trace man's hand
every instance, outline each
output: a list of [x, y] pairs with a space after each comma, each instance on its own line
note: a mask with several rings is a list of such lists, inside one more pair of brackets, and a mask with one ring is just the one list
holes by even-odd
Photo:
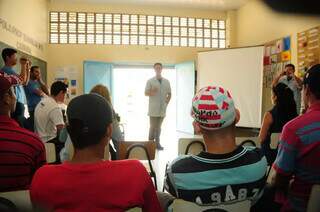
[[158, 88], [156, 87], [151, 87], [150, 92], [150, 96], [153, 96], [157, 94], [158, 90]]

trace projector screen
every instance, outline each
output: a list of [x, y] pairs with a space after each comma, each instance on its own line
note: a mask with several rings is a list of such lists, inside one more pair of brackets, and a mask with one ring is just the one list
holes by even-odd
[[240, 120], [237, 126], [242, 127], [257, 128], [261, 128], [262, 93], [263, 79], [263, 56], [264, 46], [260, 46], [256, 47], [250, 47], [218, 50], [206, 52], [198, 52], [198, 89], [210, 85], [221, 86], [226, 89], [229, 90], [234, 100], [236, 108], [240, 109]]

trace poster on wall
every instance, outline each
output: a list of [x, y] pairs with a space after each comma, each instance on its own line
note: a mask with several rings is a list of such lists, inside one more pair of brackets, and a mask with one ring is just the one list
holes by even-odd
[[271, 88], [273, 79], [283, 70], [285, 65], [291, 62], [291, 40], [290, 36], [288, 36], [283, 38], [272, 41], [265, 44], [264, 63], [264, 81], [264, 88]]
[[297, 34], [298, 56], [298, 73], [300, 77], [303, 77], [306, 71], [309, 68], [313, 65], [320, 63], [320, 26], [304, 31]]
[[70, 100], [73, 98], [78, 95], [78, 84], [79, 80], [78, 73], [77, 69], [73, 66], [65, 66], [63, 67], [57, 67], [55, 71], [55, 76], [54, 80], [57, 81], [61, 81], [67, 84], [68, 86], [68, 90], [66, 98], [68, 102]]

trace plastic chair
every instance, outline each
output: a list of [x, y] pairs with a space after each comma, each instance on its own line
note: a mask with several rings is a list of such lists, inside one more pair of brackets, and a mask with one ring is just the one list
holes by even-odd
[[53, 143], [46, 143], [44, 144], [46, 152], [46, 157], [47, 163], [52, 163], [56, 162], [56, 155], [55, 144]]
[[185, 200], [179, 199], [175, 199], [172, 204], [171, 207], [172, 205], [173, 212], [192, 212], [211, 211], [219, 211], [238, 212], [249, 212], [250, 210], [251, 204], [249, 200], [234, 203], [232, 204], [222, 204], [214, 206], [204, 205], [206, 206], [199, 205], [193, 202], [183, 201]]
[[307, 212], [319, 212], [320, 210], [320, 185], [313, 185], [312, 189], [308, 203], [307, 210]]
[[184, 155], [191, 154], [196, 155], [200, 153], [201, 151], [205, 151], [206, 149], [202, 136], [198, 138], [180, 138], [178, 142], [178, 155]]
[[154, 182], [156, 190], [157, 190], [157, 181], [156, 174], [153, 168], [152, 163], [151, 161], [155, 159], [156, 145], [157, 144], [153, 141], [138, 142], [121, 141], [123, 142], [119, 142], [119, 160], [128, 159], [147, 160], [147, 165], [143, 163], [150, 175], [154, 180]]
[[2, 192], [0, 193], [0, 197], [2, 197], [9, 200], [10, 201], [16, 206], [19, 211], [32, 211], [32, 206], [29, 193], [29, 190], [20, 190], [18, 191]]

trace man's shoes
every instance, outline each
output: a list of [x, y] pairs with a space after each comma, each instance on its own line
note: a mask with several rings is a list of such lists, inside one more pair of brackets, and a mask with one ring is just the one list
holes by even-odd
[[165, 149], [159, 144], [157, 144], [156, 149], [161, 151], [161, 150]]

